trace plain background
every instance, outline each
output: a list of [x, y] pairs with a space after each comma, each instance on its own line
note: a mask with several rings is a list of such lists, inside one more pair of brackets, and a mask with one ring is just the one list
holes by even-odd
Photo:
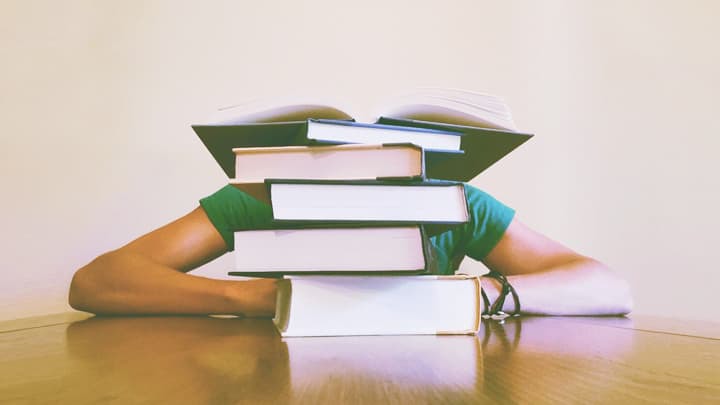
[[[199, 199], [224, 185], [227, 179], [189, 127], [206, 119], [213, 109], [251, 99], [279, 97], [288, 94], [323, 95], [345, 100], [354, 113], [367, 114], [390, 93], [422, 85], [471, 89], [504, 96], [520, 129], [535, 133], [536, 137], [472, 182], [517, 209], [522, 221], [579, 251], [603, 260], [632, 282], [637, 313], [720, 321], [715, 305], [718, 284], [720, 182], [718, 105], [720, 61], [720, 3], [712, 0], [532, 1], [279, 1], [71, 1], [3, 0], [0, 4], [0, 143], [2, 262], [0, 273], [0, 320], [68, 310], [66, 293], [73, 272], [93, 258], [192, 210]], [[230, 254], [202, 268], [202, 274], [222, 274], [233, 264]], [[464, 263], [465, 268], [477, 269], [478, 263]]]

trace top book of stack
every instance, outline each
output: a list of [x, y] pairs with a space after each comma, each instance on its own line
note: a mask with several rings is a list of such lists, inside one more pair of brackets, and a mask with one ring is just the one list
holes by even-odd
[[193, 125], [194, 130], [229, 178], [235, 178], [235, 148], [314, 145], [348, 143], [413, 143], [425, 149], [426, 178], [459, 181], [469, 181], [530, 138], [531, 134], [517, 132], [506, 104], [499, 97], [461, 90], [426, 89], [422, 91], [397, 98], [379, 113], [365, 118], [358, 124], [348, 112], [338, 107], [322, 103], [300, 102], [293, 104], [247, 104], [220, 110], [211, 124]]

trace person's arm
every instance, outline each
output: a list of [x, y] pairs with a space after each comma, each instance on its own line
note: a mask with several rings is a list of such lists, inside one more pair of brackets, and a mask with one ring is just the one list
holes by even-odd
[[[523, 314], [552, 315], [617, 315], [629, 313], [632, 308], [632, 300], [627, 282], [611, 271], [608, 267], [596, 260], [579, 254], [547, 237], [532, 230], [514, 218], [498, 243], [482, 261], [489, 269], [497, 271], [507, 276], [508, 280], [518, 293]], [[498, 296], [500, 284], [496, 280], [485, 277], [482, 283], [491, 302]], [[505, 299], [504, 310], [509, 313], [513, 308], [513, 299], [509, 296]]]
[[274, 314], [276, 289], [274, 280], [259, 280], [245, 281], [217, 280], [191, 275], [186, 272], [217, 257], [226, 252], [225, 242], [208, 218], [203, 209], [199, 207], [183, 217], [143, 236], [116, 250], [103, 254], [76, 272], [71, 283], [69, 294], [69, 304], [75, 309], [100, 314], [243, 314], [247, 316], [270, 316]]

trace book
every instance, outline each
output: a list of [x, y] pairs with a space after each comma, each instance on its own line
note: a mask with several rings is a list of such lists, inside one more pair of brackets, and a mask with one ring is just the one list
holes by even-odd
[[[429, 129], [463, 134], [460, 138], [460, 150], [464, 153], [452, 153], [426, 150], [426, 177], [431, 178], [467, 182], [531, 138], [534, 135], [517, 131], [504, 101], [494, 96], [458, 90], [426, 89], [418, 93], [389, 102], [380, 112], [364, 118], [361, 122]], [[315, 102], [311, 100], [288, 101], [283, 102], [238, 106], [224, 109], [210, 123], [192, 126], [197, 135], [229, 178], [236, 177], [233, 147], [297, 146], [306, 145], [309, 140], [303, 135], [307, 128], [309, 119], [323, 119], [353, 121], [353, 116], [329, 103]], [[447, 126], [432, 127], [424, 123], [430, 123]]]
[[300, 133], [304, 138], [299, 142], [317, 143], [411, 143], [429, 151], [452, 152], [460, 152], [462, 133], [453, 131], [432, 129], [412, 126], [387, 125], [376, 123], [361, 123], [345, 120], [307, 119], [305, 130]]
[[[320, 222], [433, 223], [446, 223], [454, 224], [467, 222], [469, 214], [463, 183], [444, 181], [371, 181], [295, 180], [269, 179], [266, 182], [274, 221], [309, 222], [316, 223]], [[242, 188], [241, 184], [233, 184]]]
[[[371, 122], [382, 116], [442, 122], [453, 122], [457, 124], [513, 131], [517, 131], [509, 106], [504, 99], [495, 95], [460, 89], [424, 87], [384, 97], [368, 114], [354, 116], [363, 122]], [[312, 96], [286, 96], [280, 99], [274, 98], [260, 99], [220, 108], [214, 112], [208, 122], [220, 125], [230, 125], [242, 123], [262, 123], [292, 121], [303, 121], [308, 117], [316, 115], [320, 118], [340, 120], [350, 120], [354, 118], [349, 112], [353, 110], [349, 101], [316, 94]]]
[[334, 227], [322, 228], [249, 230], [234, 232], [235, 248], [235, 270], [228, 274], [238, 276], [250, 276], [275, 277], [284, 275], [321, 273], [326, 274], [359, 274], [363, 273], [386, 274], [416, 274], [433, 272], [435, 263], [432, 248], [423, 231], [421, 226], [388, 227], [350, 227], [338, 228]]
[[453, 276], [431, 276], [427, 275], [411, 276], [288, 276], [278, 281], [276, 312], [273, 322], [283, 337], [308, 336], [391, 335], [454, 334], [475, 334], [479, 330], [481, 314], [480, 278], [476, 276], [457, 275]]
[[262, 183], [265, 179], [274, 178], [356, 180], [392, 178], [423, 178], [425, 174], [424, 155], [421, 148], [412, 144], [350, 144], [346, 145], [320, 146], [298, 146], [243, 148], [234, 148], [235, 158], [235, 182], [244, 183]]

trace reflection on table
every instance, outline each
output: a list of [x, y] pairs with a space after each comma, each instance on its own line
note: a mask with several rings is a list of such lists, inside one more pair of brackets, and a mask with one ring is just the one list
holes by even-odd
[[0, 402], [44, 402], [73, 403], [101, 402], [228, 403], [520, 403], [711, 402], [720, 397], [720, 377], [716, 366], [720, 363], [720, 345], [718, 339], [633, 330], [632, 320], [621, 318], [568, 319], [552, 318], [510, 318], [503, 324], [487, 321], [477, 336], [388, 336], [297, 338], [280, 339], [269, 320], [198, 317], [96, 317], [76, 322], [0, 332]]

